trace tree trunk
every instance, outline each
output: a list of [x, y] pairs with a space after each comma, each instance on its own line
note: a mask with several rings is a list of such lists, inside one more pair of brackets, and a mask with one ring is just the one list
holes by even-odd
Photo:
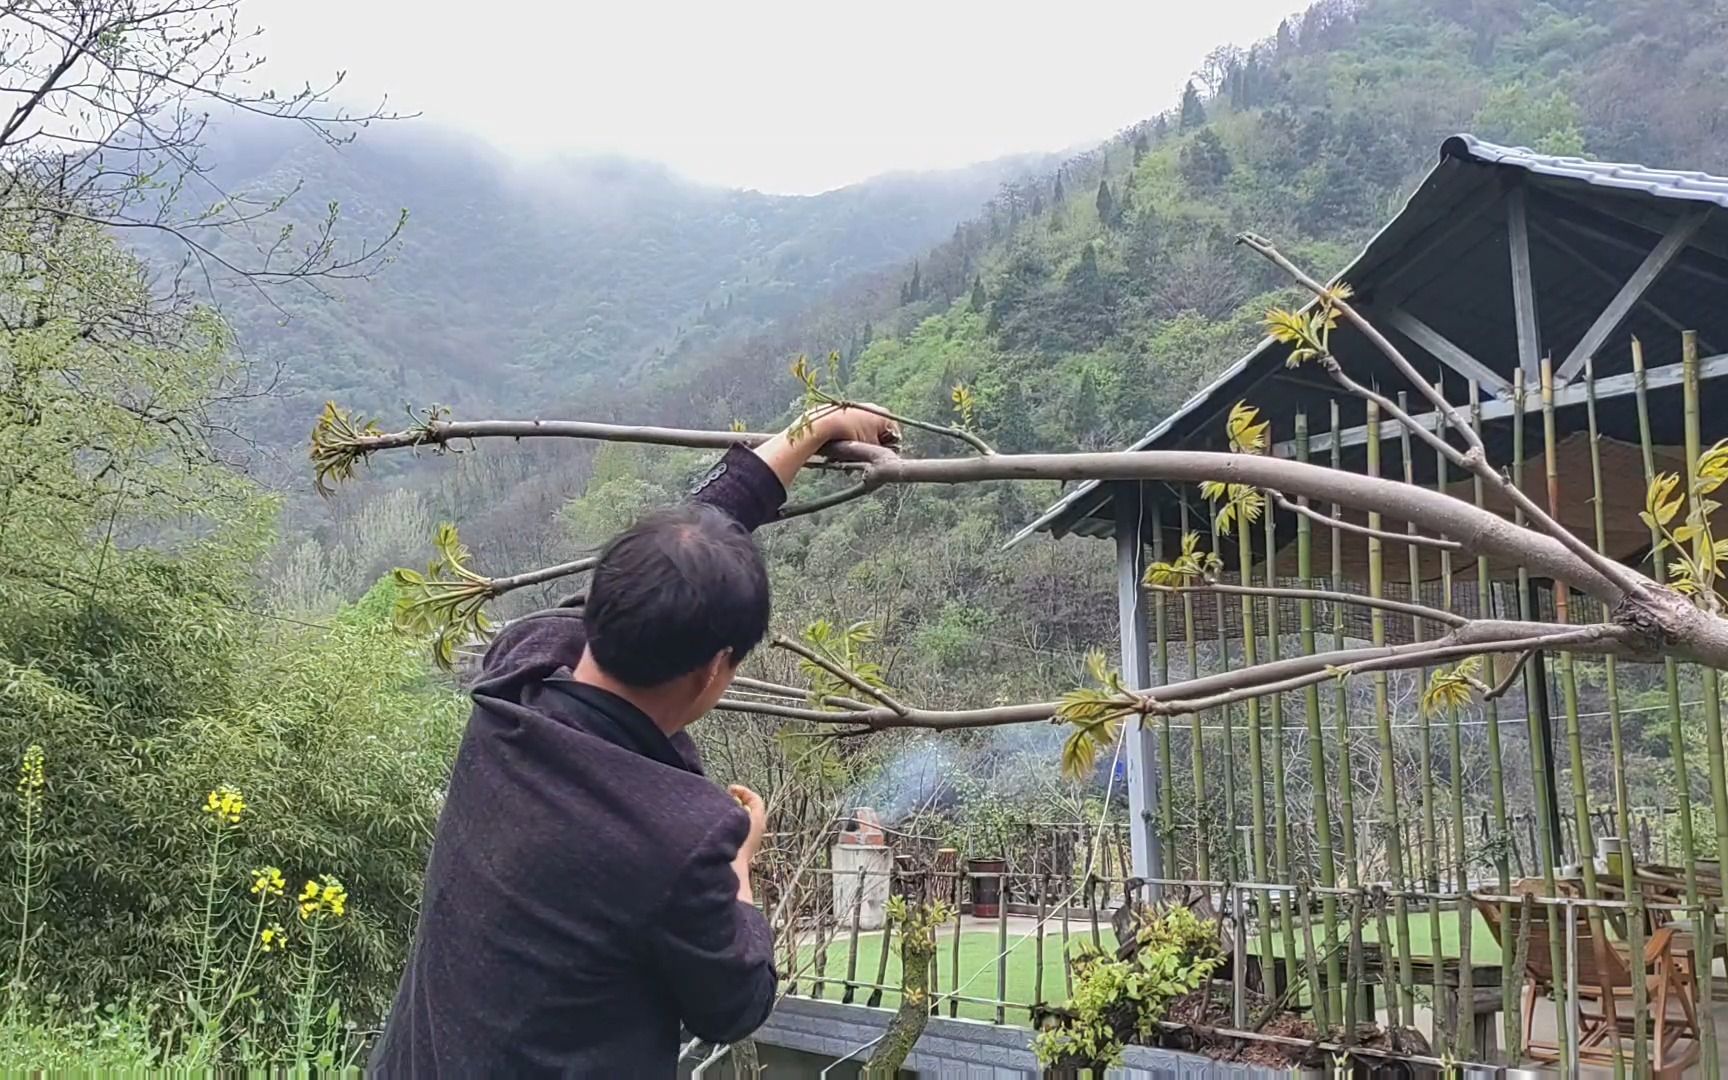
[[929, 972], [936, 950], [934, 936], [928, 929], [913, 924], [924, 922], [914, 917], [908, 919], [901, 949], [902, 973], [902, 999], [898, 1010], [861, 1074], [864, 1080], [893, 1080], [922, 1035], [929, 1017]]

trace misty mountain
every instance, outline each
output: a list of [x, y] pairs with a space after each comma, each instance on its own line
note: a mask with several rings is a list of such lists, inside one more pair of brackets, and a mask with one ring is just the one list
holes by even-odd
[[409, 221], [390, 262], [363, 280], [269, 290], [219, 289], [219, 302], [255, 370], [277, 373], [277, 394], [249, 408], [248, 425], [264, 447], [298, 461], [299, 445], [318, 407], [331, 397], [369, 415], [401, 418], [404, 405], [444, 404], [469, 417], [489, 412], [529, 414], [654, 376], [687, 355], [757, 334], [862, 274], [905, 262], [951, 234], [1010, 178], [1042, 163], [1036, 155], [1010, 158], [946, 172], [889, 175], [815, 196], [785, 196], [701, 186], [648, 162], [584, 156], [526, 166], [412, 121], [376, 126], [340, 149], [272, 127], [218, 132], [209, 154], [213, 182], [228, 192], [295, 193], [282, 212], [306, 236], [334, 200], [346, 247], [387, 234], [404, 207]]

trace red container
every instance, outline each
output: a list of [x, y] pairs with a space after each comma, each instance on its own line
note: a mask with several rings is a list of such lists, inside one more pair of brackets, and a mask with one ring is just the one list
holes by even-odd
[[1005, 859], [980, 858], [967, 860], [967, 869], [971, 882], [971, 913], [978, 918], [996, 918], [1000, 915], [1006, 866]]

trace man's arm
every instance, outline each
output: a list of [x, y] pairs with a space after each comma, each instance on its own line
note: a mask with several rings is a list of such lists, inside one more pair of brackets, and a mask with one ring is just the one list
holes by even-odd
[[774, 519], [787, 498], [787, 490], [806, 462], [826, 445], [840, 440], [887, 446], [898, 438], [898, 424], [859, 408], [824, 407], [752, 450], [735, 446], [707, 473], [691, 494], [694, 500], [721, 508], [751, 532]]
[[765, 915], [740, 898], [739, 882], [732, 864], [750, 829], [744, 814], [729, 814], [704, 839], [673, 886], [665, 905], [651, 924], [653, 958], [659, 968], [660, 982], [675, 998], [682, 1023], [695, 1035], [709, 1042], [728, 1043], [742, 1039], [764, 1022], [773, 1006], [779, 978], [774, 967], [772, 936]]
[[893, 421], [861, 408], [841, 407], [823, 407], [755, 449], [754, 453], [774, 472], [784, 488], [789, 488], [804, 465], [824, 446], [832, 442], [849, 441], [875, 445], [890, 445], [898, 441], [900, 427]]

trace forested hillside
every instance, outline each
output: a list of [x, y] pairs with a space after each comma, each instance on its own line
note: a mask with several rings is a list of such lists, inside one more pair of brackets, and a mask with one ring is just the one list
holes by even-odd
[[[891, 269], [847, 277], [816, 228], [841, 228], [812, 201], [787, 205], [749, 195], [700, 195], [712, 203], [759, 208], [766, 224], [716, 217], [717, 235], [757, 237], [746, 251], [712, 256], [712, 289], [669, 290], [635, 248], [586, 277], [570, 260], [627, 234], [669, 244], [688, 224], [689, 192], [664, 177], [637, 177], [625, 202], [571, 203], [567, 219], [539, 204], [524, 218], [502, 204], [433, 203], [417, 213], [403, 259], [364, 287], [362, 300], [314, 309], [283, 343], [325, 335], [334, 374], [319, 390], [354, 406], [385, 400], [449, 404], [465, 420], [487, 413], [621, 417], [710, 427], [777, 422], [798, 392], [785, 369], [794, 355], [836, 353], [843, 392], [915, 415], [945, 416], [955, 384], [973, 389], [981, 431], [1002, 449], [1110, 447], [1141, 434], [1254, 341], [1282, 283], [1232, 244], [1242, 229], [1268, 234], [1305, 266], [1334, 271], [1395, 211], [1447, 136], [1460, 131], [1546, 150], [1728, 169], [1728, 152], [1711, 136], [1728, 110], [1718, 58], [1728, 47], [1721, 14], [1676, 0], [1492, 3], [1455, 0], [1322, 0], [1249, 46], [1217, 48], [1170, 109], [1055, 167], [1011, 179], [942, 243]], [[782, 611], [877, 620], [897, 651], [896, 680], [929, 683], [958, 698], [979, 692], [980, 671], [1018, 693], [1044, 692], [1055, 670], [1073, 673], [1081, 649], [1114, 633], [1099, 607], [1107, 553], [1084, 543], [1000, 557], [998, 543], [1057, 492], [1024, 485], [995, 492], [890, 495], [781, 531], [773, 544], [788, 580]], [[555, 447], [463, 455], [394, 497], [389, 510], [340, 501], [286, 576], [288, 591], [302, 598], [353, 591], [439, 519], [458, 520], [487, 572], [512, 572], [571, 557], [643, 506], [676, 496], [691, 461], [609, 447], [590, 481], [590, 450]], [[883, 182], [822, 197], [848, 207], [912, 201], [911, 189]], [[272, 414], [306, 423], [309, 387]], [[505, 614], [556, 594], [553, 586], [500, 605]], [[948, 677], [961, 657], [972, 672], [964, 689]], [[831, 548], [847, 552], [844, 575], [823, 561]], [[520, 259], [531, 235], [545, 262]], [[1050, 577], [1059, 566], [1077, 576], [1069, 589]]]
[[[218, 289], [217, 297], [257, 370], [280, 375], [276, 394], [246, 416], [248, 430], [270, 451], [286, 451], [296, 469], [308, 416], [332, 396], [371, 412], [399, 415], [407, 403], [445, 402], [465, 411], [546, 412], [555, 400], [586, 401], [678, 366], [686, 355], [752, 333], [830, 294], [859, 275], [904, 261], [947, 235], [1007, 178], [1040, 159], [1030, 155], [943, 173], [890, 175], [817, 196], [793, 197], [701, 187], [652, 164], [612, 158], [578, 158], [521, 166], [477, 145], [405, 121], [376, 127], [341, 148], [272, 125], [236, 124], [214, 132], [212, 181], [235, 193], [294, 192], [281, 214], [308, 234], [334, 201], [348, 227], [369, 237], [386, 233], [405, 207], [409, 217], [388, 266], [362, 278], [295, 290]], [[270, 466], [271, 479], [286, 479], [279, 459]], [[227, 238], [227, 250], [244, 247], [243, 239]]]

